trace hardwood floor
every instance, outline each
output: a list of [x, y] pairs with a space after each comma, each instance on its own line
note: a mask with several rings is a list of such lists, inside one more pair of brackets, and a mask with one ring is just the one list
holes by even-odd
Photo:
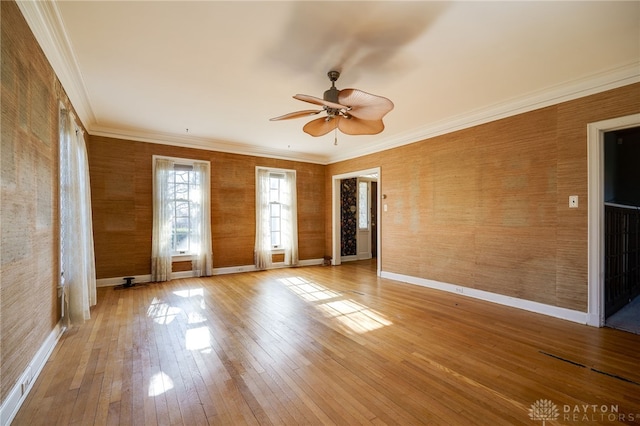
[[[375, 277], [375, 264], [365, 261], [334, 267], [309, 267], [180, 280], [125, 289], [100, 288], [91, 321], [65, 332], [14, 421], [14, 425], [170, 424], [174, 425], [225, 424], [444, 424], [540, 425], [544, 424], [640, 423], [640, 336], [606, 328], [598, 329], [451, 294]], [[543, 399], [558, 410], [543, 412]]]

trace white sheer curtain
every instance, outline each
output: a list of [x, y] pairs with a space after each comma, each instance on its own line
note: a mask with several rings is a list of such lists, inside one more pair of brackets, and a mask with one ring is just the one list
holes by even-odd
[[[61, 284], [63, 303], [63, 314], [67, 319], [68, 324], [81, 324], [90, 317], [90, 307], [96, 305], [96, 282], [89, 170], [87, 154], [83, 131], [76, 126], [73, 114], [65, 109], [60, 109], [60, 245], [61, 267]], [[65, 305], [68, 309], [65, 313]]]
[[157, 282], [170, 280], [172, 269], [171, 236], [171, 232], [172, 226], [171, 222], [172, 216], [170, 200], [171, 198], [169, 182], [169, 174], [173, 173], [174, 163], [172, 160], [163, 158], [156, 158], [154, 163], [153, 196], [153, 221], [152, 238], [151, 281]]
[[283, 205], [282, 212], [282, 245], [285, 252], [284, 263], [289, 266], [298, 264], [298, 241], [297, 218], [296, 174], [292, 171], [285, 172], [284, 184], [281, 193], [282, 198], [281, 201]]
[[254, 251], [254, 262], [257, 269], [266, 269], [270, 267], [272, 263], [272, 250], [270, 228], [269, 179], [270, 170], [257, 168], [256, 173], [256, 237]]
[[211, 219], [210, 206], [210, 180], [209, 163], [199, 162], [194, 162], [193, 169], [196, 174], [197, 188], [194, 194], [193, 207], [193, 222], [195, 226], [193, 237], [194, 237], [194, 252], [192, 262], [192, 267], [194, 276], [210, 276], [213, 274], [212, 255]]
[[257, 168], [256, 173], [256, 237], [254, 251], [254, 261], [257, 269], [268, 269], [272, 264], [271, 224], [270, 209], [270, 174], [274, 172], [285, 176], [280, 191], [281, 215], [281, 246], [284, 251], [284, 264], [290, 266], [298, 264], [298, 245], [297, 212], [296, 175], [294, 171], [284, 170], [271, 170], [264, 168]]

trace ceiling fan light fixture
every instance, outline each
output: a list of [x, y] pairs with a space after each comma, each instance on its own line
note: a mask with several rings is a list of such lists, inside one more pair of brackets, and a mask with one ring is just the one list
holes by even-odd
[[[327, 73], [332, 85], [323, 95], [323, 99], [307, 95], [297, 94], [293, 98], [322, 106], [322, 110], [308, 110], [290, 113], [270, 119], [274, 121], [295, 118], [316, 114], [323, 111], [327, 112], [327, 117], [313, 120], [303, 127], [303, 131], [315, 137], [324, 135], [330, 131], [338, 129], [348, 135], [370, 135], [380, 133], [384, 128], [382, 118], [395, 107], [393, 102], [384, 97], [372, 94], [356, 89], [348, 89], [338, 90], [335, 86], [335, 82], [340, 77], [340, 72], [332, 70]], [[334, 141], [337, 145], [337, 136]]]

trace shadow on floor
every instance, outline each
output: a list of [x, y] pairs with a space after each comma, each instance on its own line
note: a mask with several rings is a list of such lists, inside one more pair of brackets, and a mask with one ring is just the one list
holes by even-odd
[[640, 295], [632, 300], [629, 304], [605, 320], [605, 326], [637, 334], [640, 334]]

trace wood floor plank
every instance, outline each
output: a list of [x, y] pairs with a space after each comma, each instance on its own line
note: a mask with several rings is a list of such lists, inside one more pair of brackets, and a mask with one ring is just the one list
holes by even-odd
[[[537, 314], [377, 277], [374, 261], [348, 262], [338, 267], [306, 267], [177, 280], [165, 283], [145, 284], [128, 289], [101, 288], [90, 320], [65, 332], [15, 418], [14, 425], [216, 425], [455, 424], [531, 425], [529, 413], [536, 400], [549, 399], [560, 409], [558, 424], [569, 424], [563, 410], [586, 406], [615, 407], [620, 414], [640, 417], [640, 336], [606, 328], [598, 329]], [[629, 423], [629, 418], [618, 417], [606, 424]]]

